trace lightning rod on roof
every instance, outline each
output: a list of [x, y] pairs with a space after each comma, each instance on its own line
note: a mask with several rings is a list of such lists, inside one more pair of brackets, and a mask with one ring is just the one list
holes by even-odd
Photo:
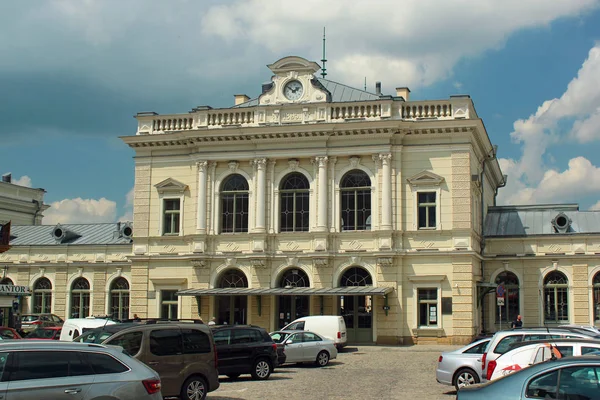
[[365, 75], [364, 84], [364, 91], [368, 90], [367, 89], [367, 79]]
[[326, 54], [326, 39], [325, 28], [324, 26], [323, 33], [323, 58], [321, 59], [322, 65], [322, 73], [321, 71], [322, 78], [325, 78], [326, 74], [327, 76], [326, 67], [326, 61], [327, 63]]

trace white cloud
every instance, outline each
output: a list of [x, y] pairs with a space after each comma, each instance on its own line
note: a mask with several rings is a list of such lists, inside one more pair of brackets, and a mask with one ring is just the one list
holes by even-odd
[[126, 195], [125, 212], [118, 220], [118, 221], [122, 222], [133, 221], [133, 214], [134, 192], [134, 188], [132, 188]]
[[112, 222], [116, 221], [116, 202], [103, 198], [98, 200], [94, 199], [88, 199], [77, 198], [73, 199], [66, 199], [51, 203], [49, 209], [44, 212], [43, 224], [50, 225], [58, 223], [89, 223]]
[[30, 177], [26, 175], [25, 176], [21, 176], [21, 177], [17, 179], [13, 179], [12, 182], [13, 184], [31, 188], [32, 186], [32, 181]]

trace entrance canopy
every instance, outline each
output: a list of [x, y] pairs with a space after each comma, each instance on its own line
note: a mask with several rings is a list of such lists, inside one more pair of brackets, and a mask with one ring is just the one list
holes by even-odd
[[229, 288], [184, 289], [177, 292], [177, 296], [198, 296], [203, 295], [222, 296], [245, 295], [270, 295], [289, 296], [312, 295], [335, 295], [339, 296], [346, 295], [385, 295], [393, 291], [392, 287], [351, 286], [350, 286], [346, 287], [328, 288], [310, 288], [306, 287], [284, 288], [237, 288], [233, 287]]

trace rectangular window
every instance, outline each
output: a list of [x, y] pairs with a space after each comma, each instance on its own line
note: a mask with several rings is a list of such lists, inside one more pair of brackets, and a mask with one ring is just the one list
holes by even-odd
[[418, 314], [418, 325], [421, 327], [432, 327], [438, 325], [438, 305], [437, 288], [428, 288], [426, 289], [418, 289], [418, 305], [419, 309]]
[[436, 228], [436, 192], [418, 192], [418, 229], [432, 229]]
[[178, 298], [176, 294], [178, 290], [161, 290], [161, 313], [160, 318], [169, 320], [178, 318]]
[[165, 199], [163, 205], [164, 205], [163, 212], [163, 235], [179, 235], [180, 225], [181, 208], [180, 199]]

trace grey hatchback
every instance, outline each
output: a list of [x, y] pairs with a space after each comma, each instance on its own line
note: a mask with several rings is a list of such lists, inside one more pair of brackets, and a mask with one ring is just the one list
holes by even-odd
[[42, 340], [5, 340], [0, 343], [0, 398], [26, 400], [48, 399], [59, 400], [65, 399], [84, 400], [109, 399], [116, 400], [155, 400], [162, 399], [160, 378], [157, 373], [147, 366], [124, 353], [122, 348], [102, 345]]

